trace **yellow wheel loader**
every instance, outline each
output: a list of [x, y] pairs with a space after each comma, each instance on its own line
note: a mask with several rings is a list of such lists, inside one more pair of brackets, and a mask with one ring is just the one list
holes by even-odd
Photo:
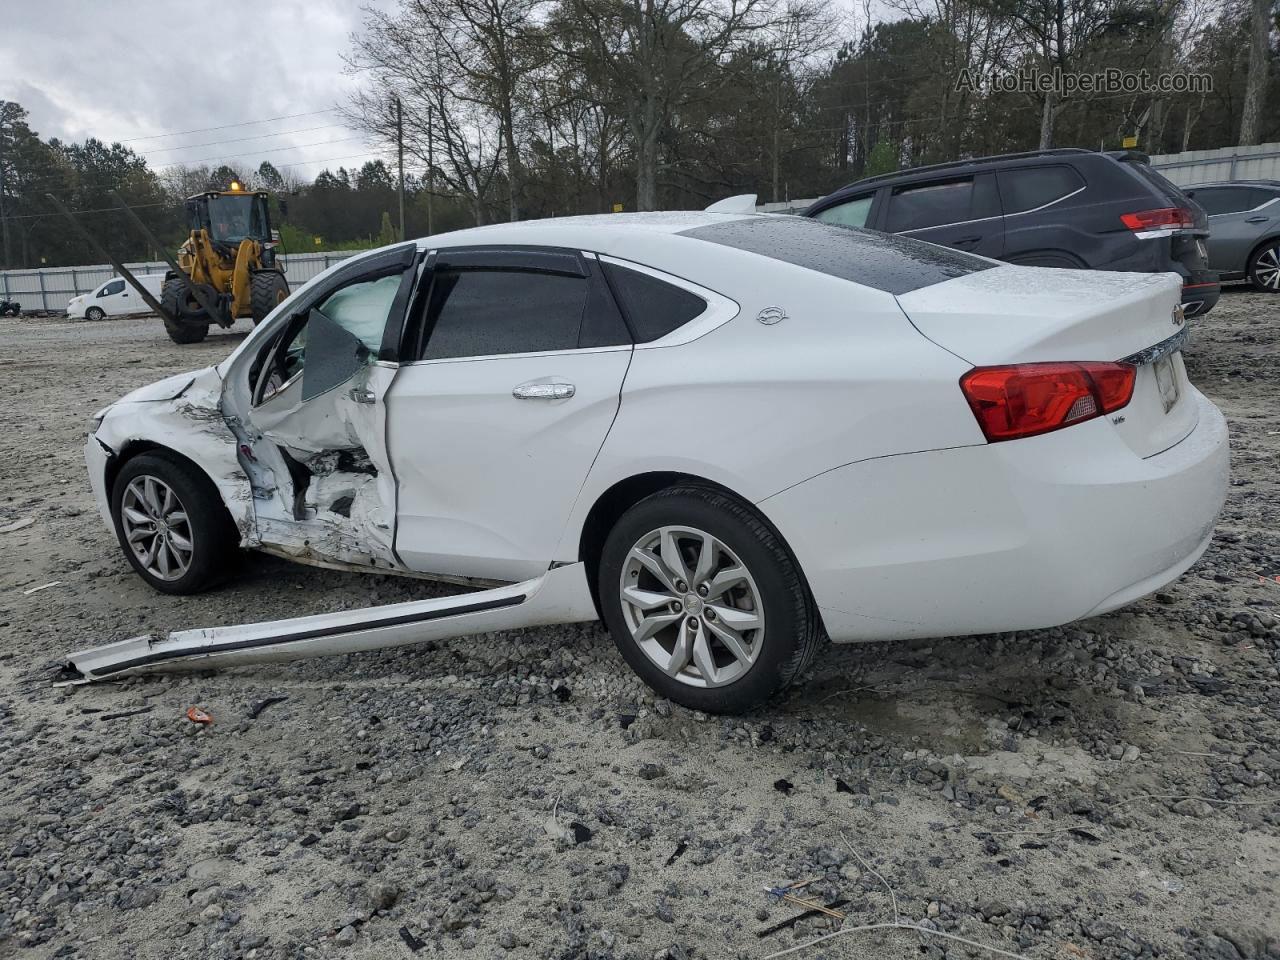
[[161, 294], [165, 329], [175, 343], [195, 343], [205, 339], [210, 323], [229, 328], [237, 318], [251, 317], [255, 325], [289, 295], [289, 287], [275, 252], [267, 192], [247, 191], [234, 181], [226, 191], [209, 191], [188, 198], [185, 203], [191, 234], [179, 249], [177, 265], [183, 276], [169, 270]]

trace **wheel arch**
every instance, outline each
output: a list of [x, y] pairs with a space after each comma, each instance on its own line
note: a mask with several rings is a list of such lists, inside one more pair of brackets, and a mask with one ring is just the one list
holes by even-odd
[[1280, 245], [1280, 232], [1276, 232], [1258, 241], [1250, 250], [1245, 260], [1243, 267], [1243, 276], [1248, 277], [1254, 258], [1264, 249], [1273, 245]]
[[764, 512], [747, 498], [723, 484], [699, 475], [681, 471], [651, 471], [630, 476], [616, 482], [599, 494], [586, 515], [579, 533], [578, 559], [584, 563], [592, 598], [601, 616], [597, 573], [605, 542], [611, 529], [627, 510], [644, 499], [662, 490], [678, 486], [699, 486], [711, 489], [733, 498], [755, 514], [764, 525], [776, 536], [797, 570], [806, 590], [809, 590], [807, 578], [794, 551], [784, 535]]
[[144, 454], [157, 455], [188, 466], [207, 482], [217, 495], [218, 502], [228, 522], [237, 532], [243, 544], [247, 545], [253, 534], [252, 514], [241, 510], [233, 509], [234, 504], [225, 483], [220, 481], [207, 466], [196, 457], [174, 447], [155, 440], [134, 438], [125, 442], [116, 449], [105, 465], [104, 478], [106, 495], [109, 502], [117, 477], [127, 463]]

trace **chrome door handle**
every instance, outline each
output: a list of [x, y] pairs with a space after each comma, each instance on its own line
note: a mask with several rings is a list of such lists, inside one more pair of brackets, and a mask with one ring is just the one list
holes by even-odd
[[551, 400], [568, 399], [575, 395], [576, 389], [574, 385], [569, 383], [527, 383], [513, 387], [512, 396], [518, 399], [542, 399]]
[[349, 397], [354, 401], [360, 403], [375, 403], [376, 396], [372, 391], [361, 388], [352, 388], [349, 392]]

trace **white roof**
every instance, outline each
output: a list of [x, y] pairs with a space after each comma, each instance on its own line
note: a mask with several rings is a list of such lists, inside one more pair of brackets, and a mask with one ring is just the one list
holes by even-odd
[[502, 223], [432, 235], [417, 241], [420, 249], [477, 245], [510, 244], [550, 245], [568, 248], [610, 252], [629, 237], [637, 240], [639, 235], [669, 235], [703, 226], [750, 218], [754, 214], [709, 213], [702, 210], [588, 215]]

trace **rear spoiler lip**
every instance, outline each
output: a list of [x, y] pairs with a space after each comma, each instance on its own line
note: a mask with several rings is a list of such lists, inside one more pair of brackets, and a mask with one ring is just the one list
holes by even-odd
[[1183, 348], [1190, 339], [1190, 329], [1184, 325], [1178, 332], [1166, 339], [1123, 358], [1118, 362], [1140, 366], [1153, 363]]

